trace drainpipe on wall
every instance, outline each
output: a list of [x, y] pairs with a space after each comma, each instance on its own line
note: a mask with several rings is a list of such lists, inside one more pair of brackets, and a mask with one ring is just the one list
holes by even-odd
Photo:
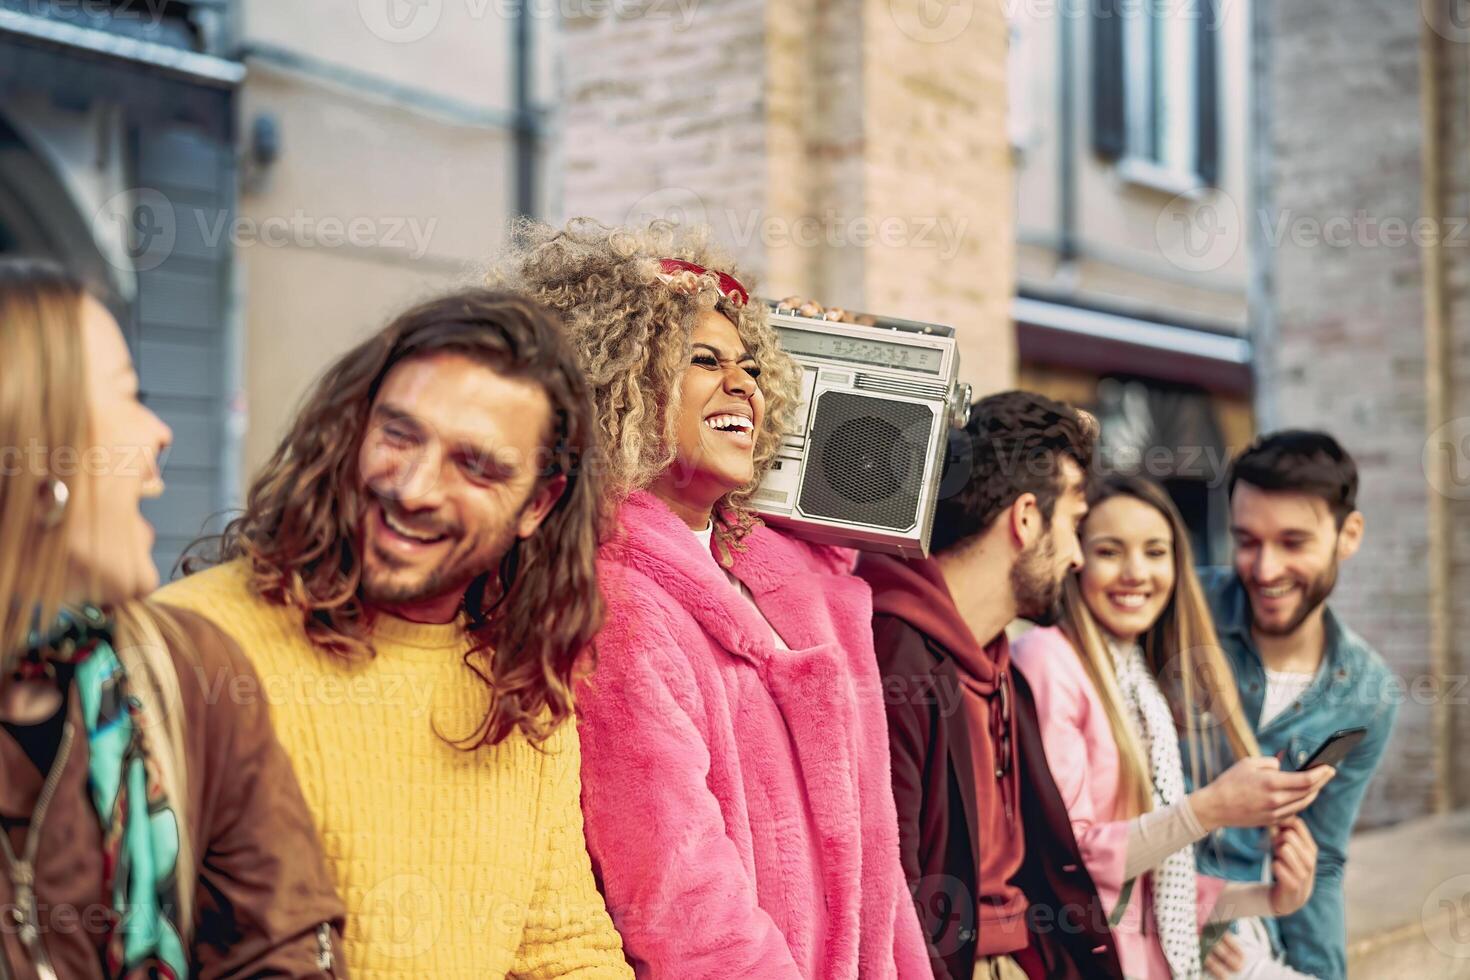
[[532, 45], [531, 21], [524, 1], [513, 5], [511, 43], [512, 92], [514, 119], [514, 208], [519, 215], [531, 217], [536, 215], [536, 159], [540, 138], [540, 125], [531, 101]]
[[[1250, 236], [1250, 269], [1247, 298], [1249, 328], [1255, 355], [1253, 388], [1256, 430], [1264, 432], [1278, 428], [1277, 381], [1274, 363], [1278, 338], [1274, 304], [1274, 252], [1260, 221], [1247, 221], [1247, 232]], [[1250, 6], [1250, 123], [1247, 136], [1248, 179], [1251, 186], [1251, 197], [1260, 214], [1269, 214], [1272, 203], [1272, 100], [1274, 93], [1271, 76], [1272, 26], [1275, 4], [1253, 2]]]
[[[1438, 488], [1450, 486], [1446, 469], [1451, 462], [1440, 452], [1426, 452], [1424, 461], [1428, 486], [1427, 505], [1430, 646], [1429, 664], [1434, 676], [1447, 679], [1453, 672], [1451, 649], [1454, 610], [1450, 592], [1452, 581], [1450, 540], [1453, 532], [1448, 498]], [[1445, 255], [1438, 235], [1422, 249], [1424, 294], [1425, 390], [1425, 440], [1450, 418], [1450, 370], [1452, 355], [1447, 327], [1447, 299], [1445, 285]], [[1422, 19], [1420, 35], [1420, 93], [1423, 134], [1421, 153], [1421, 211], [1444, 227], [1445, 203], [1441, 184], [1443, 111], [1439, 78], [1445, 42], [1428, 15]], [[1453, 793], [1451, 770], [1452, 728], [1449, 698], [1436, 698], [1431, 721], [1435, 778], [1432, 806], [1437, 814], [1450, 809]]]
[[1059, 266], [1065, 267], [1076, 261], [1079, 252], [1076, 239], [1077, 168], [1076, 164], [1077, 128], [1076, 99], [1074, 88], [1077, 73], [1075, 63], [1075, 35], [1074, 16], [1081, 7], [1064, 3], [1059, 8], [1060, 85], [1059, 94], [1058, 184], [1059, 222], [1057, 249]]

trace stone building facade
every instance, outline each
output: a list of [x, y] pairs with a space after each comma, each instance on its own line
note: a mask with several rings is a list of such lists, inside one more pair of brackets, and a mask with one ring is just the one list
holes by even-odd
[[554, 214], [622, 223], [662, 218], [707, 223], [770, 297], [801, 293], [846, 308], [952, 324], [960, 337], [963, 377], [985, 391], [1012, 383], [1016, 351], [1009, 311], [1013, 287], [1012, 169], [1006, 130], [1006, 24], [999, 4], [960, 3], [937, 8], [920, 0], [863, 0], [847, 5], [751, 0], [703, 0], [685, 7], [653, 2], [622, 18], [568, 18], [562, 36], [563, 97], [557, 134], [562, 185]]
[[1260, 427], [1320, 427], [1334, 432], [1359, 461], [1367, 533], [1364, 549], [1343, 571], [1334, 602], [1345, 618], [1380, 650], [1402, 683], [1386, 695], [1401, 701], [1397, 734], [1363, 812], [1364, 825], [1384, 824], [1470, 803], [1470, 607], [1470, 274], [1470, 23], [1461, 3], [1302, 0], [1255, 6], [1257, 108], [1256, 205], [1246, 222], [1251, 234]]

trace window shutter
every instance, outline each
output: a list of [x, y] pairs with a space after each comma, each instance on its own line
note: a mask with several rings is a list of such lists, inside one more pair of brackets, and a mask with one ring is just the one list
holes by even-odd
[[1104, 159], [1115, 160], [1123, 156], [1127, 148], [1126, 102], [1124, 88], [1124, 27], [1121, 8], [1122, 0], [1099, 0], [1092, 5], [1092, 70], [1093, 146], [1096, 153]]
[[1207, 185], [1217, 185], [1219, 178], [1219, 155], [1218, 64], [1219, 31], [1217, 25], [1217, 4], [1212, 0], [1201, 0], [1198, 23], [1196, 106], [1196, 170], [1201, 180]]

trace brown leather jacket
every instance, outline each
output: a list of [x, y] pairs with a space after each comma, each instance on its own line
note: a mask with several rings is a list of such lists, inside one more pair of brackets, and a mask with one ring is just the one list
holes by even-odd
[[[346, 976], [339, 942], [346, 914], [326, 867], [312, 820], [288, 759], [276, 739], [262, 698], [232, 696], [232, 691], [260, 691], [253, 669], [234, 643], [195, 614], [170, 609], [191, 642], [189, 651], [171, 650], [182, 691], [188, 799], [182, 809], [194, 847], [196, 880], [192, 978], [229, 976], [311, 978]], [[33, 908], [19, 892], [12, 868], [0, 872], [0, 977], [75, 980], [103, 980], [100, 951], [109, 904], [102, 894], [102, 829], [88, 793], [87, 754], [79, 701], [74, 688], [67, 700], [69, 727], [53, 770], [49, 802], [38, 826]], [[0, 733], [0, 816], [33, 821], [45, 781], [14, 739]], [[24, 855], [25, 826], [10, 832], [15, 854]]]

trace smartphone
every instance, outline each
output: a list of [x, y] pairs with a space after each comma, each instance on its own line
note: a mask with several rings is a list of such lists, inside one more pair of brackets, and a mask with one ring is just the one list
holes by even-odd
[[1368, 730], [1364, 727], [1355, 727], [1337, 731], [1327, 738], [1306, 761], [1299, 767], [1299, 771], [1304, 771], [1320, 765], [1338, 766], [1356, 746], [1365, 738]]

